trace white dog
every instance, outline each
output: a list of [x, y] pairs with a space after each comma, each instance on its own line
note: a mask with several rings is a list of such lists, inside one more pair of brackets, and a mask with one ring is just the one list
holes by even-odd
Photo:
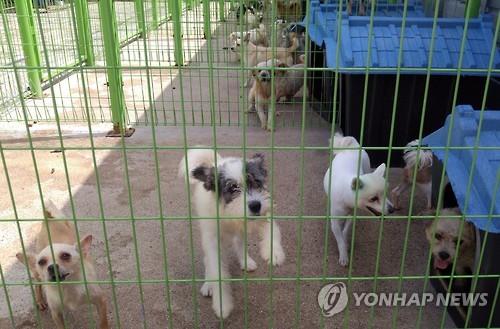
[[[269, 262], [272, 256], [272, 265], [281, 265], [285, 259], [285, 255], [281, 245], [281, 235], [277, 223], [269, 220], [270, 196], [265, 184], [267, 172], [264, 166], [264, 157], [260, 154], [256, 154], [245, 162], [240, 158], [214, 156], [214, 151], [208, 150], [189, 150], [187, 157], [187, 164], [188, 178], [191, 185], [192, 202], [197, 215], [204, 218], [199, 220], [204, 255], [205, 273], [205, 279], [210, 281], [205, 282], [200, 290], [203, 296], [212, 296], [212, 305], [216, 315], [225, 319], [233, 309], [233, 302], [230, 285], [225, 281], [219, 286], [219, 273], [222, 280], [230, 277], [226, 266], [221, 257], [219, 270], [219, 260], [218, 245], [220, 240], [220, 251], [227, 249], [221, 246], [227, 242], [232, 243], [242, 269], [252, 271], [257, 268], [257, 264], [249, 255], [244, 253], [244, 224], [247, 219], [248, 233], [259, 228], [261, 233], [260, 254], [263, 259]], [[179, 173], [186, 178], [186, 159], [180, 162]], [[217, 209], [221, 219], [217, 220]], [[246, 215], [251, 217], [244, 219], [246, 209]], [[216, 176], [215, 164], [218, 168]]]
[[[356, 139], [352, 137], [344, 137], [337, 133], [333, 139], [333, 144], [334, 148], [350, 148], [352, 149], [334, 150], [334, 158], [330, 167], [327, 171], [324, 177], [324, 188], [330, 200], [331, 226], [332, 230], [337, 242], [339, 254], [339, 264], [346, 267], [348, 263], [348, 239], [352, 221], [347, 219], [335, 219], [336, 216], [344, 216], [351, 215], [354, 208], [366, 210], [377, 216], [393, 212], [393, 207], [390, 201], [384, 197], [385, 180], [384, 176], [386, 165], [382, 164], [372, 172], [368, 155], [365, 150], [359, 150], [360, 146]], [[358, 168], [359, 156], [362, 156], [361, 168]], [[356, 203], [356, 189], [358, 194]]]

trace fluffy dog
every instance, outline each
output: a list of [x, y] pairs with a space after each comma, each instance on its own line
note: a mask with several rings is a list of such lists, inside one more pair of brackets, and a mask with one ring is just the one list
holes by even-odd
[[[244, 62], [245, 66], [250, 67], [254, 67], [261, 63], [273, 58], [277, 59], [290, 66], [293, 65], [293, 54], [299, 45], [298, 41], [295, 37], [291, 46], [287, 48], [279, 47], [270, 47], [258, 46], [250, 42], [250, 36], [248, 33], [242, 38], [238, 38], [231, 49], [231, 51], [239, 53], [241, 58]], [[245, 53], [242, 52], [242, 44], [245, 44]], [[249, 75], [246, 85], [251, 77], [252, 73], [250, 70]]]
[[[29, 267], [33, 280], [40, 282], [60, 282], [83, 281], [84, 279], [81, 262], [84, 266], [86, 280], [91, 281], [96, 281], [96, 274], [93, 263], [89, 254], [93, 235], [86, 235], [80, 242], [80, 250], [77, 242], [74, 225], [68, 221], [53, 221], [54, 216], [63, 217], [51, 201], [45, 203], [47, 209], [44, 214], [47, 221], [41, 223], [36, 238], [36, 253], [26, 253], [26, 259], [22, 253], [15, 254], [19, 261]], [[99, 317], [99, 328], [104, 329], [108, 328], [106, 299], [102, 290], [95, 284], [87, 284], [89, 295], [87, 295], [83, 284], [66, 284], [59, 286], [63, 295], [61, 301], [58, 285], [35, 285], [35, 298], [38, 306], [42, 311], [48, 306], [57, 329], [64, 328], [63, 309], [75, 310], [80, 306], [85, 304], [89, 301], [96, 306]], [[49, 244], [49, 237], [48, 232], [50, 232], [52, 251]], [[47, 305], [43, 297], [42, 290], [47, 300]], [[55, 259], [51, 256], [53, 251]]]
[[[475, 230], [474, 225], [469, 222], [463, 222], [463, 226], [461, 238], [459, 244], [459, 232], [462, 219], [457, 217], [449, 218], [452, 216], [460, 216], [461, 214], [458, 208], [444, 208], [431, 224], [426, 227], [426, 237], [430, 244], [434, 262], [434, 268], [440, 271], [452, 269], [453, 261], [456, 260], [455, 271], [455, 275], [460, 275], [471, 274], [474, 267], [475, 251]], [[458, 285], [464, 285], [467, 280], [458, 278], [454, 280]], [[457, 246], [459, 252], [457, 253]]]
[[[281, 237], [279, 228], [276, 222], [269, 220], [270, 196], [266, 186], [267, 171], [264, 167], [264, 157], [260, 154], [256, 154], [245, 162], [240, 158], [224, 158], [210, 150], [190, 150], [187, 155], [187, 173], [186, 169], [186, 159], [182, 159], [179, 168], [179, 174], [188, 179], [191, 186], [192, 202], [197, 215], [206, 218], [214, 218], [199, 221], [204, 254], [205, 280], [211, 280], [204, 283], [201, 289], [202, 296], [212, 296], [212, 304], [214, 312], [218, 317], [225, 318], [229, 315], [233, 308], [233, 302], [230, 285], [226, 282], [219, 283], [219, 260], [218, 245], [220, 237], [221, 246], [227, 242], [232, 243], [242, 269], [253, 272], [257, 267], [256, 263], [244, 250], [244, 231], [245, 219], [248, 224], [248, 233], [259, 228], [261, 235], [260, 254], [263, 259], [275, 265], [281, 265], [284, 261], [285, 255], [281, 245]], [[220, 278], [225, 279], [230, 277], [226, 263], [220, 259]], [[216, 219], [217, 211], [222, 220]], [[245, 214], [250, 217], [243, 219]]]
[[247, 25], [249, 27], [257, 27], [263, 20], [263, 13], [255, 7], [253, 6], [248, 6], [244, 5], [243, 4], [242, 9], [238, 8], [237, 7], [236, 16], [238, 23], [240, 22], [240, 10], [244, 11], [243, 12], [243, 24]]
[[248, 111], [251, 112], [255, 106], [261, 124], [261, 128], [271, 131], [272, 129], [272, 116], [268, 112], [272, 94], [271, 70], [269, 68], [277, 61], [269, 60], [258, 64], [256, 68], [252, 72], [254, 80], [253, 84], [249, 92], [248, 98], [249, 102], [249, 107]]
[[393, 199], [395, 209], [400, 209], [400, 195], [410, 187], [413, 181], [413, 176], [415, 168], [417, 169], [416, 178], [416, 184], [422, 191], [426, 195], [427, 207], [429, 210], [431, 208], [432, 184], [432, 175], [431, 171], [433, 162], [433, 156], [432, 151], [424, 149], [417, 150], [419, 143], [418, 139], [408, 143], [404, 152], [403, 157], [405, 164], [402, 182], [392, 190], [391, 195], [392, 201]]
[[[292, 70], [280, 70], [276, 71], [275, 92], [276, 100], [280, 101], [282, 97], [287, 101], [297, 94], [297, 93], [304, 85], [304, 72], [303, 70], [305, 66], [304, 61], [304, 54], [300, 58], [301, 63], [291, 66]], [[280, 61], [277, 61], [277, 66], [283, 68], [287, 68], [288, 66]]]
[[[352, 221], [344, 219], [335, 219], [336, 216], [342, 216], [351, 215], [354, 208], [362, 209], [368, 211], [376, 216], [393, 212], [393, 208], [391, 202], [386, 198], [384, 198], [384, 191], [386, 180], [384, 177], [386, 166], [382, 164], [372, 172], [368, 155], [365, 150], [359, 150], [360, 146], [354, 137], [344, 137], [340, 134], [336, 134], [333, 140], [333, 148], [353, 148], [345, 150], [334, 150], [334, 158], [324, 177], [324, 189], [327, 194], [330, 201], [331, 225], [332, 230], [337, 242], [339, 253], [339, 264], [346, 267], [348, 263], [348, 240]], [[362, 156], [361, 168], [358, 168], [359, 156]], [[356, 201], [356, 190], [358, 195]]]
[[248, 34], [249, 35], [249, 39], [253, 44], [267, 47], [268, 45], [268, 39], [265, 25], [260, 23], [259, 27], [242, 33], [238, 31], [239, 32], [232, 32], [229, 36], [231, 44], [235, 44], [235, 42], [243, 36], [247, 35]]

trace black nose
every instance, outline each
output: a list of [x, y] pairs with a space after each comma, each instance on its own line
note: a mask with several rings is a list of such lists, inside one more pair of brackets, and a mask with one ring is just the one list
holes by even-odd
[[450, 256], [448, 252], [444, 251], [440, 251], [438, 254], [441, 259], [443, 260], [447, 260]]
[[261, 207], [261, 202], [259, 201], [252, 201], [250, 202], [249, 202], [248, 206], [252, 213], [257, 214], [259, 214]]
[[47, 269], [48, 273], [52, 275], [55, 275], [57, 269], [57, 273], [59, 269], [57, 264], [52, 264], [47, 267]]
[[391, 215], [394, 211], [394, 210], [393, 206], [389, 205], [388, 207], [388, 211]]

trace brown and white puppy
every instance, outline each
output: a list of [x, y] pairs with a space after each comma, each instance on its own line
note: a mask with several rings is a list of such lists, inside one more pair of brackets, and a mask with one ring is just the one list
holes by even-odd
[[[282, 97], [286, 101], [287, 101], [294, 97], [304, 85], [304, 54], [300, 58], [302, 63], [291, 66], [292, 70], [280, 70], [276, 71], [275, 90], [276, 100], [281, 101]], [[277, 61], [276, 65], [281, 68], [288, 68], [287, 64]]]
[[271, 59], [260, 63], [252, 70], [252, 74], [254, 81], [248, 95], [249, 107], [248, 111], [251, 112], [255, 107], [261, 124], [261, 128], [271, 131], [272, 129], [272, 116], [268, 112], [272, 94], [272, 80], [271, 78], [272, 72], [270, 68], [278, 62]]
[[406, 145], [403, 156], [405, 163], [403, 174], [403, 178], [400, 184], [392, 190], [391, 197], [394, 203], [394, 209], [400, 209], [400, 195], [408, 189], [412, 185], [415, 167], [417, 168], [416, 179], [416, 184], [426, 196], [427, 206], [429, 210], [432, 206], [431, 202], [432, 190], [432, 172], [431, 172], [433, 161], [433, 155], [431, 150], [421, 148], [419, 152], [417, 148], [419, 144], [419, 140], [414, 140]]
[[[240, 53], [240, 59], [243, 60], [246, 67], [254, 67], [261, 63], [273, 58], [277, 59], [290, 66], [293, 65], [293, 54], [298, 47], [299, 44], [297, 38], [293, 39], [292, 45], [286, 48], [280, 47], [270, 47], [258, 46], [250, 42], [250, 36], [248, 33], [242, 38], [238, 38], [231, 49], [234, 52]], [[249, 80], [251, 77], [253, 72], [249, 71]], [[246, 85], [248, 84], [248, 79]]]
[[[58, 282], [65, 283], [60, 285], [61, 293], [60, 295], [58, 285], [54, 284], [35, 285], [35, 299], [40, 310], [45, 310], [48, 305], [57, 329], [64, 328], [63, 313], [65, 309], [76, 310], [80, 306], [89, 302], [95, 305], [99, 316], [99, 329], [108, 329], [106, 298], [103, 292], [97, 284], [87, 284], [89, 295], [87, 296], [84, 284], [66, 284], [67, 282], [84, 280], [83, 271], [81, 267], [82, 262], [85, 270], [85, 277], [87, 281], [95, 281], [97, 277], [92, 260], [89, 254], [92, 241], [92, 235], [87, 235], [81, 241], [79, 250], [73, 222], [52, 220], [54, 216], [63, 217], [52, 203], [47, 201], [44, 216], [46, 221], [39, 223], [38, 232], [36, 238], [36, 253], [26, 252], [26, 259], [23, 253], [17, 253], [16, 256], [20, 262], [29, 267], [33, 280], [40, 282]], [[49, 231], [52, 244], [52, 249], [49, 244]], [[44, 302], [43, 292], [48, 302]]]
[[[435, 269], [442, 271], [452, 268], [453, 261], [456, 260], [455, 271], [455, 275], [471, 274], [474, 268], [475, 250], [476, 243], [475, 241], [476, 235], [474, 225], [459, 217], [461, 214], [458, 208], [444, 208], [431, 224], [426, 227], [426, 237], [430, 244], [434, 262], [433, 265]], [[459, 285], [462, 285], [467, 281], [462, 279], [458, 278], [453, 280]], [[463, 223], [462, 234], [459, 241], [460, 226]]]

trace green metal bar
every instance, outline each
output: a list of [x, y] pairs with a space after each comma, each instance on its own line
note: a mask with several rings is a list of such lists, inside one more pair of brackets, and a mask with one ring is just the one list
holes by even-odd
[[174, 32], [174, 56], [175, 62], [177, 66], [183, 66], [184, 64], [183, 60], [182, 39], [181, 16], [180, 0], [170, 0], [171, 6], [172, 4], [171, 13], [173, 22]]
[[31, 1], [21, 0], [15, 0], [15, 6], [17, 19], [22, 45], [23, 52], [26, 65], [29, 84], [30, 89], [33, 96], [38, 97], [42, 95], [41, 82], [42, 77], [40, 59], [40, 54], [37, 42], [35, 27], [33, 17], [33, 9]]
[[467, 2], [465, 14], [464, 14], [467, 19], [467, 13], [469, 10], [469, 17], [471, 18], [478, 17], [480, 12], [481, 0], [468, 0]]
[[75, 15], [78, 35], [78, 42], [80, 53], [85, 56], [86, 64], [90, 66], [95, 66], [95, 58], [93, 50], [93, 43], [89, 20], [88, 5], [87, 0], [74, 0]]
[[219, 0], [219, 18], [221, 22], [224, 22], [225, 20], [225, 0]]
[[157, 29], [159, 24], [158, 15], [158, 4], [157, 0], [151, 0], [152, 19], [152, 29]]
[[101, 0], [98, 5], [100, 21], [102, 32], [104, 50], [106, 62], [106, 67], [108, 83], [111, 110], [114, 129], [117, 132], [121, 131], [125, 128], [124, 116], [125, 106], [123, 88], [123, 83], [120, 65], [121, 65], [119, 50], [119, 40], [117, 31], [116, 16], [114, 4], [112, 0]]
[[147, 32], [147, 27], [143, 29], [145, 25], [144, 6], [143, 0], [134, 0], [134, 5], [137, 23], [137, 30], [140, 37], [144, 37], [146, 32]]

